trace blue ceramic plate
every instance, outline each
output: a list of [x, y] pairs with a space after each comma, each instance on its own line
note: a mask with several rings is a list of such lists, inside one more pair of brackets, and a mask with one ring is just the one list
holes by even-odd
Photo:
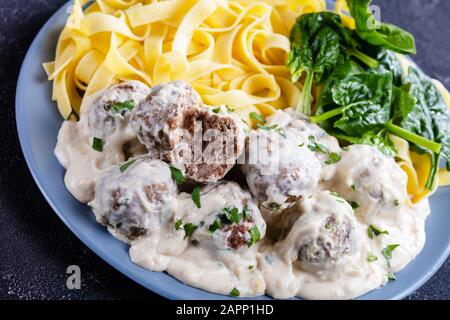
[[[34, 40], [26, 56], [21, 70], [16, 93], [16, 117], [18, 133], [25, 158], [35, 180], [44, 196], [57, 214], [76, 236], [105, 261], [130, 278], [156, 293], [171, 299], [231, 299], [229, 297], [213, 294], [183, 284], [166, 273], [152, 272], [135, 265], [130, 260], [128, 254], [128, 246], [113, 238], [104, 227], [95, 222], [94, 216], [88, 207], [75, 200], [65, 188], [63, 178], [65, 172], [53, 154], [57, 136], [62, 120], [57, 111], [55, 103], [51, 101], [51, 86], [40, 63], [53, 59], [57, 38], [65, 23], [69, 4], [66, 4], [51, 17]], [[450, 253], [450, 233], [448, 227], [450, 223], [450, 188], [442, 188], [431, 199], [432, 214], [426, 222], [427, 239], [425, 247], [421, 254], [400, 273], [397, 280], [378, 290], [372, 291], [359, 299], [401, 299], [414, 291], [427, 281], [440, 267]], [[259, 298], [270, 299], [265, 296]]]

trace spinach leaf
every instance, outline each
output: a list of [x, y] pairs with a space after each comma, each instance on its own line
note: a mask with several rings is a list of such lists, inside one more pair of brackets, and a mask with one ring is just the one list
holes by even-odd
[[339, 15], [328, 12], [322, 12], [303, 15], [297, 18], [296, 22], [291, 31], [290, 39], [291, 43], [291, 51], [288, 56], [287, 65], [291, 72], [293, 82], [297, 82], [305, 73], [305, 80], [304, 85], [298, 105], [297, 110], [307, 115], [311, 113], [312, 98], [311, 91], [314, 82], [319, 84], [331, 73], [338, 64], [342, 56], [354, 56], [372, 68], [378, 67], [378, 62], [374, 59], [359, 50], [361, 46], [355, 33], [343, 26]]
[[[423, 72], [413, 67], [410, 67], [408, 76], [406, 80], [410, 87], [410, 94], [416, 98], [417, 102], [412, 111], [405, 117], [401, 123], [401, 127], [441, 144], [442, 146], [441, 154], [447, 161], [447, 165], [450, 160], [450, 113], [441, 96], [438, 90], [430, 78], [426, 76]], [[419, 152], [424, 150], [419, 146], [415, 146]]]
[[292, 45], [287, 62], [287, 66], [291, 70], [292, 82], [296, 83], [305, 72], [306, 76], [304, 84], [297, 109], [307, 115], [311, 114], [312, 97], [311, 92], [314, 80], [319, 82], [337, 65], [340, 50], [339, 35], [329, 27], [325, 25], [323, 21], [327, 16], [318, 14], [302, 15], [298, 18], [291, 32], [291, 43]]
[[416, 54], [416, 50], [414, 37], [408, 32], [396, 26], [389, 24], [378, 22], [372, 13], [369, 7], [372, 1], [373, 0], [346, 0], [351, 14], [355, 20], [356, 24], [356, 31], [361, 38], [373, 45], [378, 46], [403, 54]]
[[[440, 144], [414, 130], [394, 124], [396, 120], [409, 117], [414, 111], [417, 98], [407, 92], [411, 89], [409, 85], [405, 85], [400, 88], [394, 87], [392, 83], [392, 73], [388, 72], [383, 74], [365, 73], [350, 76], [339, 81], [335, 81], [331, 87], [331, 96], [333, 103], [328, 106], [333, 108], [326, 112], [310, 118], [313, 123], [327, 123], [325, 129], [339, 139], [358, 144], [368, 144], [377, 148], [382, 152], [392, 156], [396, 155], [396, 150], [389, 138], [388, 134], [391, 133], [403, 138], [425, 150], [430, 150], [435, 153], [440, 153]], [[434, 167], [433, 176], [437, 170]]]
[[317, 107], [316, 115], [321, 114], [329, 110], [330, 109], [325, 108], [333, 103], [332, 92], [332, 88], [334, 84], [350, 76], [362, 73], [363, 69], [354, 61], [352, 59], [341, 56], [339, 62], [337, 66], [329, 77], [324, 81], [319, 100]]
[[384, 73], [391, 72], [393, 76], [393, 84], [397, 86], [401, 86], [402, 80], [403, 71], [402, 66], [399, 59], [395, 53], [390, 50], [387, 50], [379, 47], [375, 47], [371, 46], [371, 51], [373, 52], [373, 56], [378, 60], [380, 66], [368, 71], [371, 72], [380, 74]]
[[334, 127], [339, 129], [349, 136], [361, 137], [366, 132], [383, 126], [390, 120], [390, 107], [392, 99], [392, 74], [388, 73], [379, 75], [366, 73], [348, 77], [334, 84], [332, 88], [332, 98], [337, 108], [311, 118], [312, 122], [319, 123], [334, 117], [340, 117], [334, 123]]

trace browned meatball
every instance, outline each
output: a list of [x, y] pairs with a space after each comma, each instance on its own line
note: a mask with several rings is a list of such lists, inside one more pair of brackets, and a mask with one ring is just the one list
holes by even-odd
[[153, 88], [149, 96], [136, 107], [132, 116], [132, 123], [141, 142], [146, 145], [151, 156], [164, 161], [179, 169], [190, 179], [200, 182], [215, 182], [222, 178], [233, 166], [243, 150], [245, 136], [243, 123], [236, 115], [229, 112], [224, 107], [214, 108], [202, 106], [200, 97], [190, 85], [182, 81], [176, 81], [159, 85]]

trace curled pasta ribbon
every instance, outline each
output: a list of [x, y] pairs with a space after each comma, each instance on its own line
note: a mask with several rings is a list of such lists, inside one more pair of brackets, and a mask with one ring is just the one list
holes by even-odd
[[300, 95], [301, 85], [290, 83], [290, 74], [285, 62], [290, 49], [289, 32], [296, 18], [303, 13], [324, 11], [327, 7], [324, 0], [175, 0], [168, 1], [148, 0], [99, 0], [92, 2], [81, 0], [74, 0], [71, 13], [59, 38], [54, 61], [42, 64], [49, 78], [53, 83], [53, 97], [62, 116], [67, 119], [74, 113], [79, 113], [83, 97], [105, 89], [116, 83], [127, 80], [139, 80], [151, 85], [178, 79], [189, 81], [199, 92], [206, 104], [226, 104], [235, 109], [242, 118], [250, 123], [249, 114], [255, 111], [267, 116], [280, 109], [296, 105]]

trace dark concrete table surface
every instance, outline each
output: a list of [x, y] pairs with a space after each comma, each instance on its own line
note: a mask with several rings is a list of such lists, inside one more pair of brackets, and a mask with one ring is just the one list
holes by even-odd
[[[130, 280], [103, 261], [78, 240], [59, 219], [46, 202], [36, 186], [23, 159], [15, 127], [14, 104], [15, 88], [20, 67], [26, 51], [37, 32], [49, 17], [63, 4], [66, 0], [0, 0], [0, 132], [2, 151], [0, 167], [0, 298], [5, 299], [160, 299], [159, 297]], [[450, 0], [374, 0], [381, 8], [381, 20], [391, 22], [406, 28], [416, 36], [418, 53], [414, 60], [430, 75], [441, 80], [450, 88], [450, 21], [447, 16], [450, 11]], [[450, 299], [450, 259], [422, 288], [412, 294], [408, 299]], [[82, 290], [67, 290], [66, 285], [66, 270], [69, 265], [80, 265], [82, 276]]]

